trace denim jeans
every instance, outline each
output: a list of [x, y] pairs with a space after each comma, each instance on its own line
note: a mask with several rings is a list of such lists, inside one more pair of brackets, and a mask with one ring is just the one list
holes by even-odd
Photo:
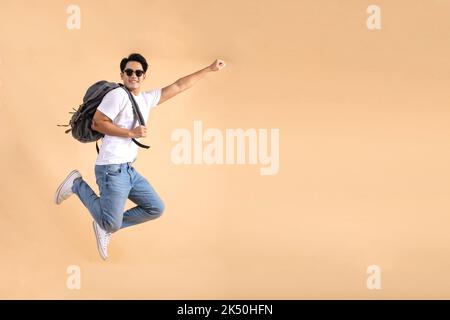
[[[94, 219], [105, 231], [113, 233], [120, 229], [148, 221], [160, 217], [164, 210], [164, 204], [156, 192], [146, 179], [139, 174], [132, 166], [130, 162], [121, 164], [101, 165], [95, 165], [95, 171], [96, 181], [99, 187], [100, 195], [99, 197], [82, 178], [76, 179], [73, 184], [72, 190], [80, 199], [89, 211]], [[125, 203], [128, 198], [138, 206], [136, 206], [124, 212]]]

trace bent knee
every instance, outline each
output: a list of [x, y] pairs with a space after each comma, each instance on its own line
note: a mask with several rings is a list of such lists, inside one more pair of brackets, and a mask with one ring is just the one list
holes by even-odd
[[103, 224], [103, 228], [106, 232], [111, 233], [117, 232], [117, 231], [121, 229], [122, 223], [121, 221], [105, 221]]
[[156, 202], [158, 203], [153, 203], [150, 205], [146, 207], [144, 207], [144, 210], [150, 215], [152, 219], [159, 218], [163, 213], [165, 209], [165, 206], [163, 202], [161, 201]]
[[160, 201], [156, 207], [155, 208], [156, 215], [159, 217], [162, 215], [165, 209], [165, 205], [164, 202]]

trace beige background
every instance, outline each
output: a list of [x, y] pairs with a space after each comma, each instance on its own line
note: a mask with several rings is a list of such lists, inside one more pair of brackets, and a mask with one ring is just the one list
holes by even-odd
[[[256, 299], [363, 298], [450, 298], [450, 157], [449, 138], [450, 2], [442, 1], [282, 0], [228, 0], [126, 1], [78, 1], [2, 1], [0, 12], [0, 80], [2, 167], [0, 214], [0, 298], [38, 298], [79, 299], [84, 298], [191, 299], [252, 298]], [[221, 58], [229, 64], [222, 72], [211, 74], [189, 90], [153, 110], [150, 115], [150, 135], [143, 141], [152, 145], [151, 151], [141, 151], [135, 167], [150, 180], [167, 204], [163, 218], [116, 233], [111, 241], [109, 261], [103, 263], [98, 255], [88, 212], [75, 196], [57, 207], [52, 201], [55, 188], [70, 170], [77, 167], [96, 191], [93, 169], [96, 153], [93, 144], [79, 144], [55, 125], [67, 121], [70, 108], [78, 106], [87, 87], [97, 80], [119, 81], [119, 59], [135, 51], [145, 55], [151, 64], [144, 88], [162, 87]], [[192, 129], [194, 120], [202, 120], [205, 128], [280, 128], [280, 170], [276, 176], [261, 176], [257, 165], [176, 166], [170, 162], [171, 132], [178, 128]], [[382, 269], [382, 289], [370, 291], [366, 286], [366, 268], [374, 263]], [[368, 31], [366, 8], [373, 3], [381, 6], [382, 30]], [[66, 29], [66, 7], [72, 3], [81, 7], [81, 30]], [[81, 267], [81, 290], [69, 290], [66, 286], [68, 265]]]

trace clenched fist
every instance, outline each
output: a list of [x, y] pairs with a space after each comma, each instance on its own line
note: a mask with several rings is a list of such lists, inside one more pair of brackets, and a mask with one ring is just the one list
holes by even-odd
[[137, 138], [146, 137], [147, 131], [147, 130], [145, 126], [139, 126], [130, 131], [131, 133], [131, 138]]
[[216, 59], [209, 67], [211, 71], [218, 71], [225, 67], [226, 65], [225, 61], [224, 61], [220, 59]]

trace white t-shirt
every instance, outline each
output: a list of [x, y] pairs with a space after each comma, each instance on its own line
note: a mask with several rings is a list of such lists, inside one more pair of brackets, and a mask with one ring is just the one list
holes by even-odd
[[[108, 92], [104, 97], [97, 109], [111, 119], [116, 126], [130, 130], [138, 126], [139, 123], [133, 112], [130, 98], [123, 88], [119, 87]], [[133, 142], [131, 138], [127, 138], [105, 135], [102, 142], [96, 162], [96, 165], [117, 164], [136, 161], [138, 146]], [[141, 93], [137, 96], [133, 96], [140, 109], [146, 125], [150, 109], [157, 105], [161, 96], [161, 89], [160, 88]]]

